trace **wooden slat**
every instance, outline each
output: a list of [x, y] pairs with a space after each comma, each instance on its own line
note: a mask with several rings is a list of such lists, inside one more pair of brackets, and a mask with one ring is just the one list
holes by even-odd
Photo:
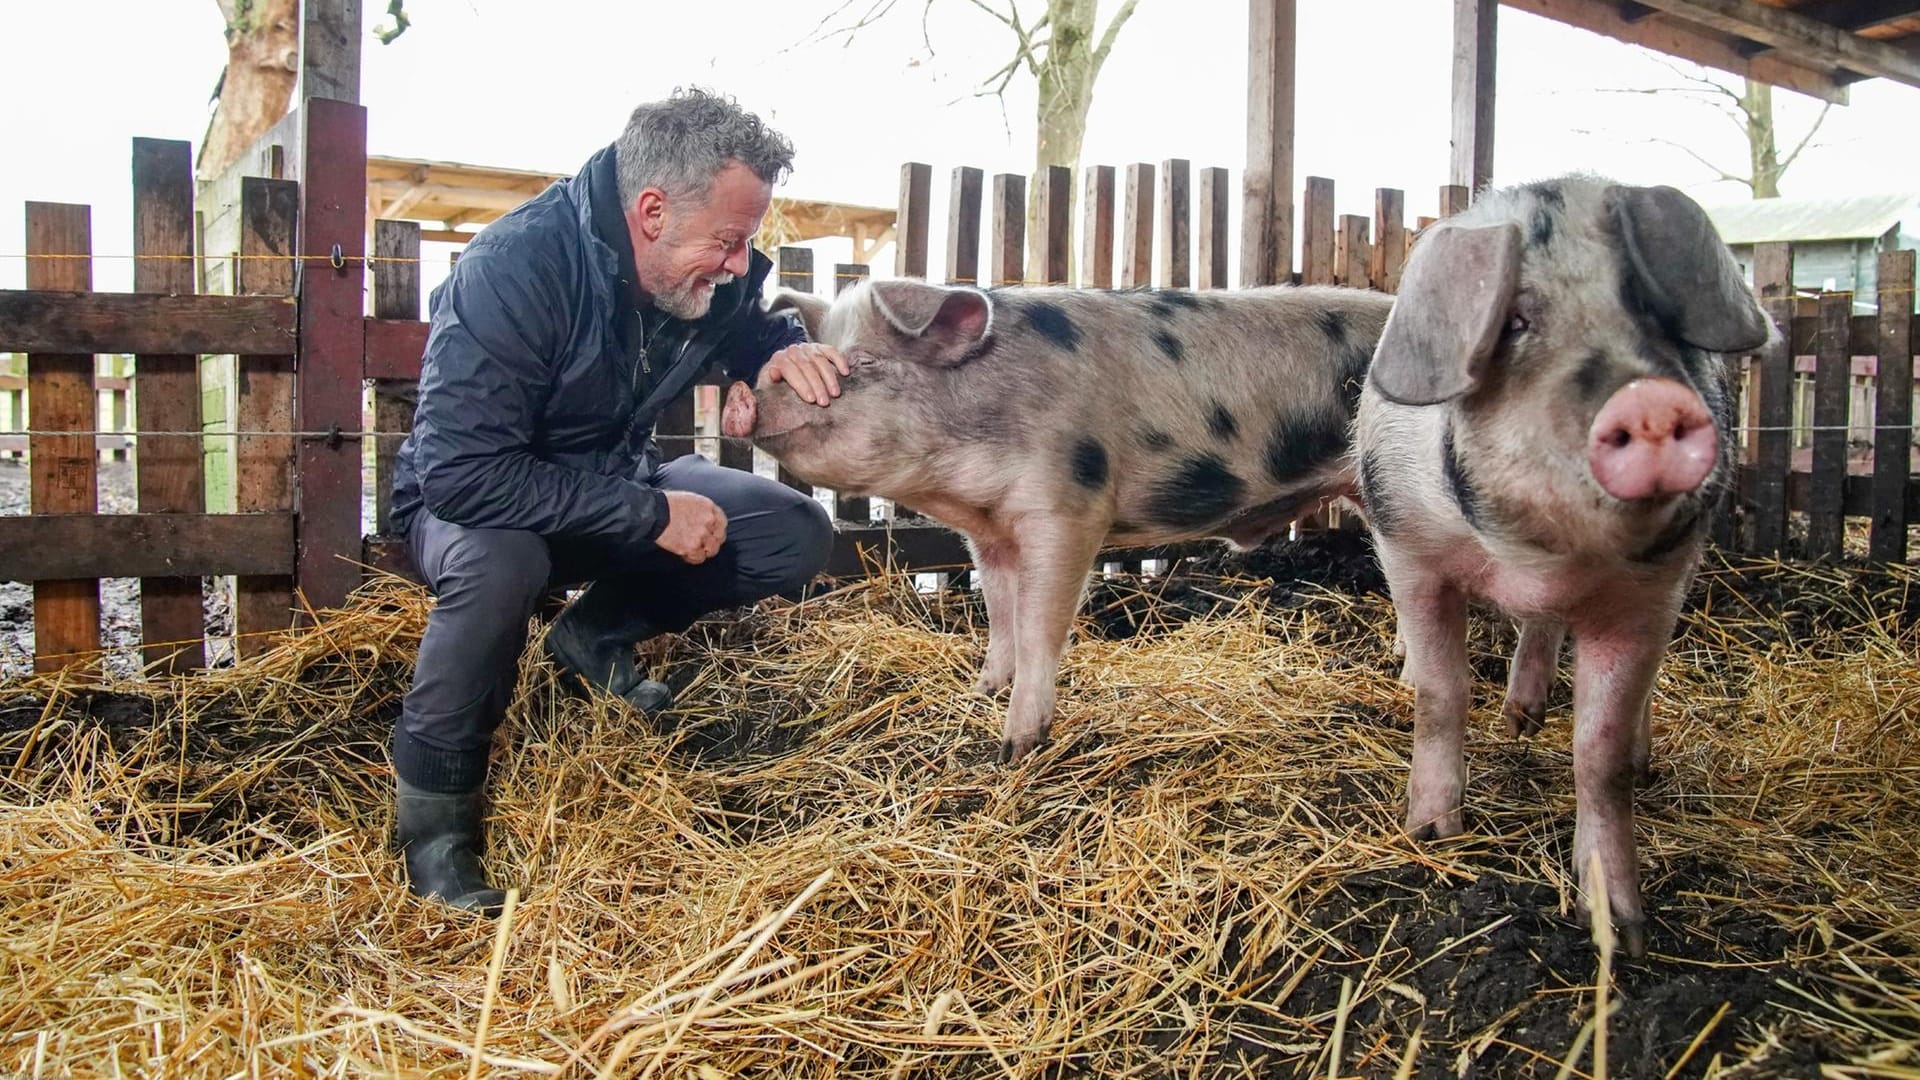
[[1191, 286], [1191, 212], [1190, 163], [1183, 159], [1167, 159], [1161, 165], [1163, 180], [1160, 189], [1158, 233], [1158, 280], [1161, 287], [1185, 289]]
[[1037, 233], [1037, 265], [1030, 269], [1039, 283], [1054, 286], [1071, 285], [1070, 274], [1072, 229], [1071, 213], [1072, 171], [1065, 166], [1049, 165], [1040, 169], [1037, 174], [1035, 229]]
[[1311, 285], [1329, 285], [1335, 283], [1334, 268], [1335, 223], [1334, 208], [1334, 183], [1331, 179], [1310, 176], [1306, 180], [1303, 214], [1302, 282]]
[[1368, 288], [1372, 246], [1369, 241], [1370, 219], [1359, 215], [1341, 215], [1335, 246], [1335, 279], [1337, 284], [1355, 288]]
[[348, 103], [358, 103], [361, 83], [362, 0], [307, 0], [300, 5], [303, 19], [301, 46], [302, 97], [307, 98], [320, 97]]
[[[1848, 475], [1843, 479], [1842, 512], [1846, 517], [1868, 517], [1873, 513], [1874, 497], [1871, 475]], [[1811, 473], [1804, 471], [1789, 472], [1784, 489], [1785, 503], [1790, 510], [1804, 511], [1808, 504]], [[1920, 474], [1909, 478], [1904, 490], [1905, 513], [1909, 520], [1920, 520]], [[1743, 500], [1750, 503], [1754, 500], [1760, 477], [1757, 468], [1742, 466], [1739, 477], [1739, 490]]]
[[118, 353], [157, 354], [293, 354], [295, 345], [295, 308], [290, 298], [201, 295], [159, 296], [134, 293], [86, 293], [61, 289], [31, 290], [0, 290], [0, 352]]
[[[1878, 370], [1876, 358], [1881, 345], [1879, 317], [1875, 314], [1858, 314], [1851, 316], [1849, 324], [1849, 350], [1855, 375], [1869, 377], [1876, 375]], [[1799, 370], [1809, 372], [1813, 371], [1810, 358], [1815, 352], [1819, 321], [1816, 315], [1796, 315], [1790, 335]]]
[[1376, 206], [1374, 222], [1374, 239], [1368, 277], [1373, 288], [1386, 293], [1397, 293], [1407, 249], [1404, 220], [1404, 191], [1380, 187], [1376, 192]]
[[[294, 261], [269, 257], [294, 253], [300, 189], [294, 181], [242, 178], [240, 197], [240, 258], [235, 265], [234, 289], [238, 293], [291, 294], [296, 280]], [[293, 507], [294, 440], [277, 435], [240, 436], [235, 439], [235, 506], [241, 512], [290, 512]], [[291, 431], [293, 423], [294, 372], [283, 357], [241, 354], [237, 359], [237, 405], [235, 427], [243, 431]], [[243, 657], [256, 656], [273, 646], [267, 635], [291, 626], [293, 599], [290, 573], [237, 576], [234, 617], [236, 652]], [[286, 545], [287, 561], [292, 563], [292, 537]]]
[[1822, 326], [1814, 389], [1812, 483], [1808, 508], [1808, 553], [1810, 557], [1837, 560], [1843, 555], [1844, 525], [1841, 512], [1842, 481], [1846, 473], [1849, 374], [1847, 349], [1852, 302], [1852, 293], [1827, 293], [1820, 298], [1819, 315]]
[[1881, 252], [1878, 258], [1878, 355], [1875, 405], [1874, 460], [1869, 557], [1882, 562], [1904, 561], [1907, 557], [1909, 518], [1903, 491], [1909, 488], [1909, 448], [1912, 444], [1912, 410], [1914, 395], [1914, 290], [1916, 282], [1916, 256], [1912, 250]]
[[1152, 285], [1155, 174], [1153, 165], [1135, 162], [1127, 167], [1122, 215], [1119, 285], [1122, 289]]
[[118, 515], [92, 515], [0, 516], [0, 561], [6, 580], [48, 582], [59, 579], [137, 576], [144, 580], [182, 578], [198, 582], [201, 576], [236, 574], [287, 574], [293, 566], [293, 517], [290, 513], [254, 514], [143, 513]]
[[951, 284], [978, 284], [980, 277], [980, 254], [983, 171], [977, 167], [960, 166], [953, 169], [949, 204], [945, 281]]
[[[810, 249], [794, 246], [781, 246], [777, 254], [779, 284], [783, 288], [796, 292], [813, 293], [815, 284], [814, 252]], [[673, 427], [657, 426], [657, 430], [672, 435], [692, 435], [693, 429], [690, 396], [684, 414], [676, 407], [663, 412], [660, 424]], [[814, 488], [780, 463], [777, 468], [777, 477], [780, 482], [811, 497]], [[676, 453], [692, 452], [691, 442]]]
[[[865, 524], [871, 522], [871, 500], [865, 496], [851, 496], [835, 492], [834, 515], [838, 519]], [[836, 264], [835, 283], [835, 295], [869, 277], [870, 268], [863, 264]], [[722, 451], [722, 464], [727, 463], [725, 442]]]
[[1470, 193], [1482, 190], [1491, 179], [1494, 139], [1497, 0], [1454, 0], [1452, 90], [1452, 155], [1450, 167], [1450, 183], [1468, 188]]
[[1864, 75], [1884, 78], [1912, 86], [1920, 86], [1920, 55], [1893, 43], [1863, 37], [1785, 9], [1772, 7], [1750, 0], [1640, 0], [1646, 5], [1686, 20], [1771, 47], [1814, 66], [1843, 68]]
[[1112, 166], [1091, 166], [1084, 169], [1082, 208], [1082, 247], [1078, 270], [1078, 280], [1083, 287], [1112, 288], [1114, 281], [1115, 228], [1115, 171]]
[[926, 279], [928, 271], [929, 224], [931, 205], [931, 165], [911, 162], [902, 165], [895, 245], [895, 276]]
[[1210, 167], [1202, 170], [1200, 176], [1197, 218], [1196, 286], [1201, 289], [1226, 289], [1230, 284], [1228, 276], [1229, 204], [1228, 172], [1225, 168]]
[[1456, 184], [1442, 185], [1439, 191], [1439, 212], [1441, 218], [1449, 217], [1467, 209], [1470, 202], [1470, 192], [1465, 186]]
[[[419, 222], [382, 220], [374, 222], [373, 311], [374, 319], [411, 321], [421, 327], [422, 278], [420, 271], [421, 243]], [[418, 383], [409, 379], [373, 379], [373, 418], [375, 469], [375, 532], [386, 535], [390, 530], [394, 469], [402, 435], [411, 431]], [[366, 347], [369, 325], [363, 324], [363, 366], [370, 358], [371, 349]], [[413, 365], [418, 368], [420, 353], [415, 352]], [[424, 352], [424, 331], [420, 349]]]
[[[300, 431], [360, 430], [362, 407], [360, 390], [364, 353], [364, 302], [366, 110], [360, 106], [315, 97], [306, 103], [298, 249], [306, 262], [299, 279], [300, 361], [296, 376], [295, 427]], [[314, 610], [341, 606], [362, 577], [353, 559], [362, 548], [360, 440], [304, 438], [296, 441], [298, 530], [297, 587]], [[341, 267], [329, 265], [334, 247], [341, 252]]]
[[383, 319], [368, 317], [363, 323], [363, 374], [366, 378], [379, 380], [418, 381], [430, 325], [417, 319]]
[[991, 201], [991, 220], [990, 283], [995, 286], [1023, 284], [1025, 279], [1026, 237], [1026, 213], [1025, 178], [1016, 174], [996, 174], [993, 179]]
[[1249, 0], [1249, 33], [1246, 165], [1242, 180], [1243, 199], [1240, 282], [1242, 287], [1277, 284], [1290, 280], [1293, 239], [1293, 180], [1296, 65], [1296, 0]]
[[1754, 278], [1763, 308], [1782, 330], [1783, 339], [1760, 352], [1751, 370], [1758, 403], [1758, 423], [1762, 430], [1754, 433], [1757, 444], [1755, 467], [1757, 475], [1750, 542], [1752, 552], [1764, 555], [1782, 554], [1786, 535], [1787, 512], [1785, 494], [1786, 475], [1791, 465], [1792, 433], [1787, 429], [1792, 422], [1792, 357], [1784, 335], [1792, 317], [1792, 249], [1789, 243], [1762, 243], [1755, 247]]
[[[135, 138], [132, 153], [134, 254], [133, 287], [136, 293], [184, 295], [194, 294], [192, 150], [188, 142]], [[174, 675], [205, 666], [205, 602], [199, 577], [146, 577], [140, 581], [142, 657], [146, 668]], [[137, 440], [137, 505], [141, 514], [204, 512], [202, 440], [196, 436], [140, 435]], [[143, 353], [135, 357], [137, 427], [142, 431], [199, 431], [202, 426], [198, 355]]]
[[[62, 580], [38, 580], [34, 586], [34, 643], [36, 672], [91, 665], [100, 644], [99, 581], [93, 577]], [[26, 283], [30, 289], [84, 291], [91, 288], [91, 260], [84, 258], [36, 259], [34, 255], [63, 256], [91, 254], [90, 208], [84, 205], [29, 202], [25, 206], [27, 252]], [[94, 440], [88, 436], [33, 436], [30, 441], [30, 514], [94, 514], [97, 508]], [[89, 431], [95, 427], [94, 355], [41, 353], [27, 356], [29, 429]], [[0, 309], [0, 324], [6, 321], [5, 309]]]

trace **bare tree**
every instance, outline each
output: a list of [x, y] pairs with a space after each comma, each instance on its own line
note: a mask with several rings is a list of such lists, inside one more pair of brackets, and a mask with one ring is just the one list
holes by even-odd
[[1731, 172], [1688, 145], [1658, 136], [1646, 140], [1677, 148], [1713, 172], [1718, 179], [1745, 185], [1755, 199], [1780, 197], [1780, 180], [1809, 145], [1827, 116], [1832, 103], [1824, 103], [1822, 109], [1792, 149], [1782, 156], [1779, 150], [1771, 84], [1743, 79], [1738, 91], [1701, 71], [1691, 72], [1670, 64], [1666, 65], [1688, 85], [1612, 91], [1608, 92], [1654, 95], [1683, 94], [1713, 106], [1741, 131], [1749, 149], [1746, 173]]
[[[1134, 12], [1139, 0], [1123, 0], [1102, 31], [1097, 24], [1097, 0], [1045, 0], [1037, 18], [1023, 16], [1021, 0], [966, 0], [973, 7], [1002, 24], [1012, 38], [1012, 55], [1005, 64], [982, 80], [975, 96], [994, 96], [1002, 99], [1013, 80], [1024, 72], [1035, 80], [1037, 94], [1035, 120], [1035, 171], [1057, 164], [1077, 171], [1095, 85], [1117, 37]], [[866, 7], [858, 16], [837, 26], [862, 0], [844, 0], [816, 26], [815, 39], [839, 37], [846, 40], [895, 10], [899, 0], [864, 0]], [[1038, 208], [1036, 184], [1029, 187], [1029, 262], [1038, 261], [1040, 237], [1034, 226]], [[922, 0], [922, 27], [928, 55], [934, 51], [925, 21], [936, 0]]]

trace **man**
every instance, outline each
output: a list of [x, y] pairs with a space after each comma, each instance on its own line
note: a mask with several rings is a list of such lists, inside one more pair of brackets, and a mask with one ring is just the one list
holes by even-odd
[[676, 91], [670, 99], [637, 107], [618, 141], [595, 154], [580, 171], [491, 224], [470, 245], [434, 295], [414, 427], [396, 457], [392, 521], [436, 600], [392, 740], [398, 832], [412, 893], [489, 914], [505, 902], [480, 868], [482, 803], [491, 739], [511, 697], [531, 615], [542, 597], [564, 585], [591, 582], [547, 631], [546, 651], [566, 684], [612, 695], [651, 715], [670, 705], [670, 691], [637, 669], [634, 645], [659, 633], [682, 631], [702, 614], [800, 587], [824, 565], [832, 543], [831, 521], [815, 501], [781, 484], [689, 454], [664, 464], [651, 434], [655, 418], [712, 364], [747, 383], [786, 380], [806, 399], [826, 406], [849, 368], [835, 350], [808, 342], [797, 321], [768, 315], [757, 301], [771, 263], [748, 245], [770, 205], [772, 186], [791, 167], [792, 145], [728, 99], [697, 91]]

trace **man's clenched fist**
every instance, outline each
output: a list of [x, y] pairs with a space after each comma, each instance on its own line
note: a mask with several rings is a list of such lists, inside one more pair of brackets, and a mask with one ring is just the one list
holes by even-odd
[[725, 514], [707, 496], [685, 491], [668, 491], [669, 522], [656, 541], [656, 545], [691, 564], [699, 564], [712, 557], [725, 540], [727, 525]]

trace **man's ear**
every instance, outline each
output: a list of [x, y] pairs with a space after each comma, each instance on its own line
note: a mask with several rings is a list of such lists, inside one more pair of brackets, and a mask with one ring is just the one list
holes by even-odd
[[654, 187], [647, 187], [640, 192], [628, 213], [630, 226], [650, 241], [658, 241], [664, 230], [664, 220], [666, 201], [664, 192]]

